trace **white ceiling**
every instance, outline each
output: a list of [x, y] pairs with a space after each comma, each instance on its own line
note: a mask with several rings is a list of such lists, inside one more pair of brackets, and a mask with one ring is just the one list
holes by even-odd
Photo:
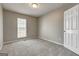
[[55, 9], [63, 6], [65, 4], [61, 3], [40, 3], [40, 4], [39, 8], [35, 9], [30, 7], [29, 4], [30, 3], [3, 3], [2, 6], [3, 4], [3, 8], [11, 11], [17, 12], [23, 14], [29, 15], [37, 17], [41, 16]]

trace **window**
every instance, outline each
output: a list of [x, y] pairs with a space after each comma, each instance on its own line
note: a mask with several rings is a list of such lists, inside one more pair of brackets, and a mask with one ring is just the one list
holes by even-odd
[[26, 29], [26, 19], [18, 18], [17, 19], [17, 38], [23, 38], [27, 36]]

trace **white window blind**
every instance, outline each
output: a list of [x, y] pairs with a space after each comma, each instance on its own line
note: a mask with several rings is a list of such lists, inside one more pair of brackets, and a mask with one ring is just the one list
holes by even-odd
[[27, 31], [26, 26], [27, 25], [26, 22], [27, 24], [26, 19], [18, 18], [17, 18], [17, 38], [23, 38], [27, 36], [26, 29]]

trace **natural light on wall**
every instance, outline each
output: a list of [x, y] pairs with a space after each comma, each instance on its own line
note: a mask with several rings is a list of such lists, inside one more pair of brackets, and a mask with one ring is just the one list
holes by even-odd
[[17, 38], [22, 38], [27, 37], [26, 28], [26, 21], [27, 23], [26, 19], [18, 18], [17, 19]]

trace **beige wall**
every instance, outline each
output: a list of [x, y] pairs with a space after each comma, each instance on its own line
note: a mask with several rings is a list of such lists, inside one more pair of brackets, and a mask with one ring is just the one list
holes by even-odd
[[[16, 22], [18, 17], [27, 19], [27, 37], [30, 38], [37, 38], [37, 19], [34, 17], [24, 15], [13, 12], [5, 10], [2, 10], [5, 12], [3, 13], [4, 17], [3, 21], [4, 27], [4, 42], [12, 41], [17, 40], [17, 29], [16, 25], [17, 27], [17, 22]], [[27, 39], [26, 37], [25, 39]]]
[[0, 5], [0, 50], [2, 48], [3, 42], [3, 13], [1, 3]]
[[40, 39], [44, 39], [49, 41], [58, 43], [63, 44], [64, 38], [63, 39], [64, 35], [64, 11], [69, 8], [70, 8], [76, 4], [71, 4], [69, 5], [68, 5], [64, 7], [59, 8], [43, 16], [39, 18], [39, 37]]

